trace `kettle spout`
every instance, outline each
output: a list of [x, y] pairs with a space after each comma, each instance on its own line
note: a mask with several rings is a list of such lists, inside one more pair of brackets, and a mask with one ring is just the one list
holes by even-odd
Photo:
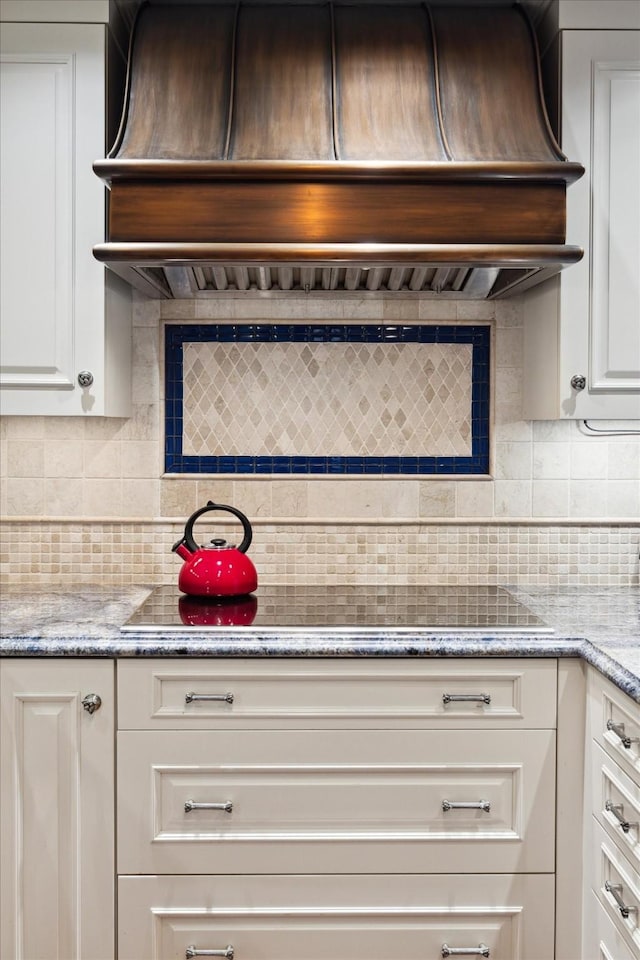
[[185, 544], [184, 540], [180, 540], [172, 546], [172, 551], [177, 553], [184, 561], [188, 560], [194, 555]]

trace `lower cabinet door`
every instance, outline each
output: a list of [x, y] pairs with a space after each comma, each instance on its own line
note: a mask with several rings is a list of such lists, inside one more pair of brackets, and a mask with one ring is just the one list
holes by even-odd
[[552, 875], [494, 875], [394, 876], [212, 876], [120, 877], [119, 882], [119, 960], [185, 960], [201, 956], [229, 957], [238, 960], [438, 960], [447, 956], [488, 956], [493, 960], [551, 960], [554, 954], [554, 880]]
[[633, 952], [606, 914], [602, 906], [593, 894], [594, 901], [591, 905], [593, 911], [592, 915], [593, 943], [586, 943], [583, 956], [585, 960], [637, 960], [638, 952]]
[[620, 849], [612, 842], [598, 823], [593, 821], [593, 834], [592, 865], [593, 889], [602, 906], [614, 925], [631, 947], [633, 955], [640, 958], [640, 875], [634, 868]]
[[555, 736], [552, 730], [481, 731], [363, 731], [125, 731], [118, 734], [118, 874], [395, 873], [542, 873], [554, 871]]
[[114, 960], [114, 663], [108, 660], [1, 658], [0, 671], [0, 960]]

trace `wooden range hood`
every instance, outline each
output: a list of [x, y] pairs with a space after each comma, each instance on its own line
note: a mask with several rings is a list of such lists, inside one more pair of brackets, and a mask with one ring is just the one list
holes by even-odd
[[329, 295], [378, 293], [482, 299], [518, 293], [582, 258], [582, 250], [565, 244], [565, 195], [567, 186], [585, 171], [562, 155], [550, 128], [543, 103], [536, 38], [521, 7], [429, 5], [413, 2], [238, 2], [142, 6], [132, 36], [126, 99], [120, 132], [110, 156], [93, 167], [110, 187], [108, 241], [93, 248], [96, 258], [152, 297], [185, 298], [236, 295], [238, 290], [281, 296], [302, 291]]

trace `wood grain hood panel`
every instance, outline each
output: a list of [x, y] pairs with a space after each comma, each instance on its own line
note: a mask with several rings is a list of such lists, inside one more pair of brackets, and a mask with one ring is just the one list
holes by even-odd
[[565, 243], [565, 190], [584, 170], [563, 156], [549, 127], [541, 93], [537, 47], [532, 29], [520, 7], [430, 5], [412, 2], [232, 2], [142, 6], [132, 36], [126, 99], [120, 132], [110, 156], [93, 167], [110, 187], [108, 242], [93, 248], [96, 257], [153, 297], [221, 296], [251, 288], [276, 295], [297, 292], [389, 293], [481, 298], [519, 292], [580, 258], [583, 251]]

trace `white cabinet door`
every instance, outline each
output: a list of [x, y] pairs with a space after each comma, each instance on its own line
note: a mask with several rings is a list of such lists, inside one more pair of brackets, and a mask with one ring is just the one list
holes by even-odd
[[417, 873], [554, 872], [555, 731], [376, 731], [253, 731], [126, 731], [118, 733], [118, 870], [119, 874], [248, 873]]
[[[0, 731], [0, 780], [2, 811], [0, 818], [0, 956], [6, 960], [114, 960], [114, 693], [113, 662], [107, 661], [4, 659], [0, 663], [1, 720]], [[98, 694], [101, 706], [91, 714], [81, 704], [88, 694]]]
[[569, 241], [584, 246], [584, 260], [530, 293], [525, 302], [525, 417], [533, 419], [560, 418], [640, 419], [640, 176], [640, 30], [569, 30], [562, 32], [562, 147], [567, 156], [585, 165], [585, 176], [567, 190], [567, 234]]
[[491, 960], [551, 960], [553, 956], [553, 876], [529, 874], [512, 877], [493, 874], [472, 877], [452, 874], [442, 877], [412, 875], [382, 876], [279, 876], [119, 877], [119, 960], [178, 960], [199, 956], [234, 957], [239, 960], [439, 960], [442, 956], [490, 956]]
[[[2, 414], [130, 415], [130, 290], [93, 259], [92, 246], [104, 238], [104, 188], [93, 172], [91, 164], [105, 153], [106, 26], [102, 24], [3, 23], [1, 32], [0, 117], [1, 262], [0, 399]], [[92, 374], [92, 384], [82, 387], [77, 379], [83, 371]]]

